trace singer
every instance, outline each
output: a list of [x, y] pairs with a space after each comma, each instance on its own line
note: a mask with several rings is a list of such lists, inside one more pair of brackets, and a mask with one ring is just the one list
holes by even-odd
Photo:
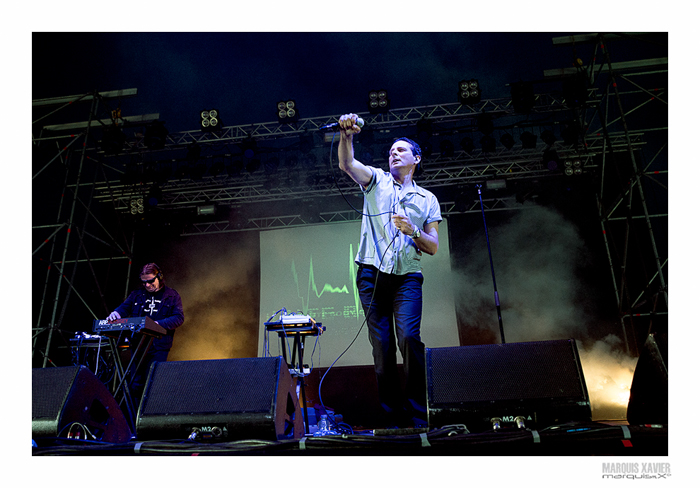
[[[356, 280], [367, 323], [381, 405], [387, 414], [386, 427], [423, 427], [427, 425], [426, 392], [424, 345], [420, 336], [423, 278], [420, 262], [423, 252], [433, 256], [438, 250], [438, 224], [442, 219], [438, 200], [433, 194], [415, 183], [413, 177], [421, 162], [421, 150], [418, 144], [408, 138], [400, 138], [394, 141], [388, 156], [388, 172], [363, 164], [354, 158], [353, 136], [361, 131], [356, 114], [342, 115], [339, 121], [340, 136], [338, 149], [339, 167], [360, 186], [364, 195], [363, 215], [360, 242], [356, 260], [359, 267]], [[405, 392], [401, 390], [397, 366], [396, 342], [402, 355], [406, 384]]]

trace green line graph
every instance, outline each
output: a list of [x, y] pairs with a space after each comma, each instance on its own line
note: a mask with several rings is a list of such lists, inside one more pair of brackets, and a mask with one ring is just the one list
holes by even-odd
[[330, 283], [324, 283], [320, 290], [316, 282], [313, 264], [313, 256], [309, 256], [309, 278], [306, 293], [306, 298], [302, 295], [299, 277], [296, 269], [296, 265], [293, 259], [291, 263], [291, 271], [297, 290], [297, 295], [301, 303], [301, 309], [303, 313], [308, 313], [312, 296], [319, 300], [325, 294], [342, 294], [351, 295], [352, 305], [355, 315], [359, 317], [362, 312], [361, 305], [355, 279], [355, 268], [353, 248], [351, 243], [349, 247], [348, 272], [348, 281], [350, 284], [350, 289], [346, 283], [341, 286], [335, 286]]

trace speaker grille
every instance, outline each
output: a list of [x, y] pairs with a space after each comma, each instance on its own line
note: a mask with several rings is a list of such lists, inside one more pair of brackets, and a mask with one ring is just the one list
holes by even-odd
[[234, 361], [225, 360], [182, 361], [178, 362], [156, 363], [149, 379], [150, 387], [141, 407], [141, 414], [173, 415], [197, 413], [201, 414], [227, 412], [252, 413], [270, 412], [274, 409], [276, 386], [280, 363], [280, 358], [245, 358]]
[[570, 341], [546, 341], [539, 342], [428, 349], [429, 381], [431, 398], [435, 404], [448, 404], [472, 401], [486, 401], [576, 397], [582, 394], [582, 378]]
[[431, 427], [464, 422], [471, 431], [491, 429], [490, 419], [499, 418], [510, 424], [515, 424], [515, 418], [523, 418], [528, 427], [542, 426], [569, 421], [585, 421], [591, 418], [590, 406], [575, 341], [571, 340], [534, 342], [426, 349], [428, 421]]
[[35, 420], [54, 419], [58, 418], [69, 395], [79, 369], [79, 366], [73, 367], [51, 368], [37, 368], [32, 370], [32, 418]]

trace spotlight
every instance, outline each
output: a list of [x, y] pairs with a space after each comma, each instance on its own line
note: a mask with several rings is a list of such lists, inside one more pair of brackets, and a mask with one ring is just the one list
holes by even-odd
[[494, 130], [494, 126], [493, 121], [490, 115], [485, 113], [481, 113], [477, 118], [477, 127], [479, 131], [486, 135], [490, 135]]
[[502, 145], [506, 147], [508, 150], [512, 149], [515, 143], [515, 142], [511, 134], [507, 133], [505, 133], [500, 137], [500, 141]]
[[279, 101], [277, 104], [277, 112], [278, 122], [282, 124], [287, 124], [295, 122], [299, 119], [299, 115], [296, 104], [295, 100], [289, 100], [285, 101]]
[[458, 83], [458, 99], [461, 104], [466, 105], [470, 105], [481, 101], [481, 91], [478, 80], [475, 79], [463, 80]]
[[368, 107], [370, 114], [388, 113], [390, 106], [390, 101], [386, 90], [374, 90], [369, 92]]
[[551, 146], [555, 143], [556, 139], [555, 135], [554, 134], [551, 130], [546, 130], [541, 133], [540, 138], [548, 145], [546, 146]]
[[583, 173], [581, 161], [578, 158], [573, 160], [569, 160], [565, 161], [564, 166], [564, 171], [565, 175], [570, 176], [574, 175], [578, 176]]
[[201, 110], [200, 113], [200, 127], [202, 131], [207, 132], [211, 132], [221, 130], [223, 126], [217, 109]]
[[215, 203], [205, 203], [207, 204], [198, 205], [197, 208], [197, 215], [202, 216], [212, 216], [216, 214], [216, 212], [217, 208]]
[[157, 185], [153, 185], [150, 189], [146, 197], [145, 205], [144, 206], [146, 210], [154, 209], [161, 203], [163, 198], [162, 191]]
[[145, 132], [144, 139], [144, 143], [148, 149], [163, 149], [169, 132], [164, 126], [164, 122], [159, 121], [155, 121], [152, 125], [148, 126]]
[[194, 142], [188, 146], [186, 155], [186, 159], [188, 162], [195, 163], [198, 161], [201, 155], [201, 147]]
[[416, 122], [416, 137], [417, 141], [422, 145], [428, 142], [433, 133], [432, 128], [432, 121], [428, 119], [422, 118]]
[[528, 131], [526, 131], [521, 134], [520, 139], [523, 149], [535, 149], [537, 141], [537, 137], [532, 133]]
[[245, 168], [247, 172], [252, 174], [253, 173], [259, 169], [261, 165], [261, 163], [260, 159], [256, 158], [251, 158], [246, 164]]
[[249, 137], [239, 145], [242, 153], [245, 158], [249, 160], [255, 157], [257, 153], [257, 145], [255, 141], [252, 137]]
[[115, 123], [105, 128], [100, 143], [102, 150], [110, 154], [117, 154], [123, 147], [126, 141], [126, 137], [119, 126]]
[[578, 145], [578, 125], [576, 121], [566, 121], [562, 123], [562, 127], [560, 131], [560, 135], [566, 145], [574, 146]]
[[533, 84], [529, 82], [518, 82], [511, 85], [511, 95], [513, 107], [516, 113], [529, 113], [535, 105], [535, 98]]
[[494, 138], [489, 135], [484, 135], [486, 136], [483, 136], [480, 142], [482, 147], [482, 151], [485, 152], [495, 152], [496, 150], [496, 142]]
[[584, 105], [588, 97], [588, 80], [585, 72], [580, 72], [567, 78], [563, 82], [563, 91], [565, 104], [570, 108], [575, 108]]
[[130, 213], [133, 215], [139, 214], [143, 214], [144, 212], [144, 205], [143, 198], [138, 197], [140, 198], [131, 199], [130, 202]]
[[559, 170], [560, 160], [558, 156], [556, 151], [552, 149], [548, 149], [543, 153], [543, 157], [542, 159], [543, 163], [550, 171], [554, 172]]
[[217, 155], [213, 157], [213, 162], [209, 169], [209, 174], [214, 177], [215, 177], [221, 174], [226, 170], [225, 163], [223, 155]]
[[440, 142], [440, 156], [448, 158], [454, 156], [454, 146], [452, 142], [448, 140], [444, 140]]
[[460, 142], [460, 146], [462, 150], [468, 153], [470, 153], [476, 148], [472, 139], [467, 137], [464, 137]]

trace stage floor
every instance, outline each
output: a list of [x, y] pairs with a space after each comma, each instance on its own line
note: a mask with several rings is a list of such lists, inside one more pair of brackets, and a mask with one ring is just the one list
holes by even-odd
[[668, 425], [628, 425], [623, 421], [573, 423], [548, 427], [541, 430], [527, 429], [504, 429], [498, 432], [468, 433], [463, 426], [448, 426], [437, 429], [379, 429], [319, 437], [305, 436], [300, 439], [272, 441], [254, 439], [219, 442], [176, 440], [134, 440], [125, 443], [115, 444], [79, 440], [47, 438], [35, 439], [34, 456], [89, 455], [136, 456], [210, 455], [241, 456], [305, 456], [309, 455], [412, 456], [668, 456]]

